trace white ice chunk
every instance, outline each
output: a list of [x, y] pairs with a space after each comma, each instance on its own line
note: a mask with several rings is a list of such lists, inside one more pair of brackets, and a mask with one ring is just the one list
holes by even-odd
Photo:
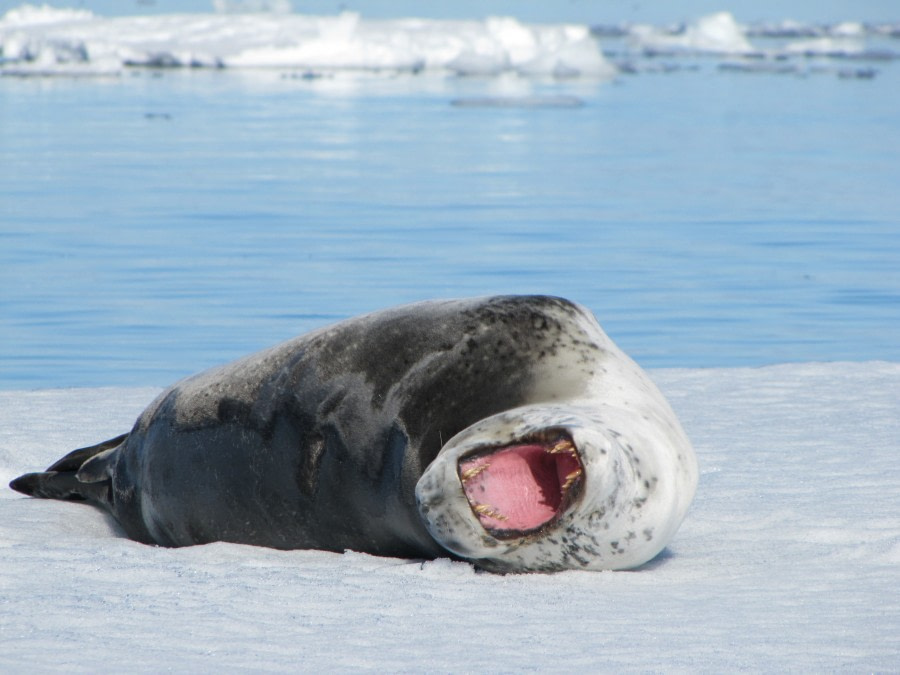
[[739, 25], [732, 14], [728, 12], [720, 12], [703, 17], [688, 25], [680, 33], [672, 34], [656, 27], [644, 25], [633, 27], [631, 33], [632, 40], [638, 47], [647, 51], [662, 52], [688, 52], [726, 54], [752, 53], [756, 51], [746, 37], [744, 29]]
[[824, 37], [813, 39], [801, 40], [789, 43], [782, 50], [788, 54], [799, 54], [811, 56], [845, 56], [858, 54], [864, 51], [865, 46], [863, 41], [851, 38], [837, 38]]

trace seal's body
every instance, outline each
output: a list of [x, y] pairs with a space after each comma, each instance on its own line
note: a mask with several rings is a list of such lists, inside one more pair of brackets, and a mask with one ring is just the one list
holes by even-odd
[[637, 566], [657, 554], [674, 534], [693, 496], [698, 475], [694, 455], [669, 406], [640, 369], [609, 340], [586, 310], [563, 299], [539, 296], [503, 296], [489, 298], [418, 303], [350, 319], [182, 381], [165, 391], [141, 414], [130, 433], [92, 447], [74, 451], [43, 472], [16, 478], [11, 487], [40, 498], [85, 499], [109, 511], [132, 539], [175, 547], [224, 540], [287, 549], [353, 550], [388, 556], [431, 558], [450, 553], [496, 571], [623, 568]]

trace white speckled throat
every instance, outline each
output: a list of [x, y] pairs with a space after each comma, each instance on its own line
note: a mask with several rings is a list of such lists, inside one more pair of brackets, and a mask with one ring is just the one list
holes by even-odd
[[684, 434], [671, 434], [635, 417], [634, 412], [590, 401], [579, 401], [563, 404], [526, 406], [488, 417], [450, 439], [417, 483], [416, 493], [421, 513], [432, 536], [449, 551], [495, 571], [555, 571], [567, 569], [620, 569], [638, 566], [655, 556], [670, 541], [682, 519], [696, 487], [696, 464]]

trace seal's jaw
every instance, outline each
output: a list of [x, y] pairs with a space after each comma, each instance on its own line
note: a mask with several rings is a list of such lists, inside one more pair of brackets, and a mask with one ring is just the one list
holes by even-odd
[[505, 411], [479, 421], [448, 440], [416, 484], [416, 500], [427, 530], [440, 546], [482, 568], [505, 573], [560, 571], [564, 569], [614, 569], [622, 566], [610, 558], [611, 545], [607, 535], [613, 521], [626, 516], [633, 497], [631, 488], [623, 487], [629, 465], [622, 459], [617, 432], [607, 430], [593, 401], [590, 406], [569, 402], [562, 404], [536, 404]]
[[569, 437], [562, 433], [544, 433], [509, 444], [478, 449], [459, 459], [457, 469], [466, 499], [483, 528], [496, 539], [512, 539], [538, 533], [553, 525], [580, 495], [584, 469], [575, 445]]

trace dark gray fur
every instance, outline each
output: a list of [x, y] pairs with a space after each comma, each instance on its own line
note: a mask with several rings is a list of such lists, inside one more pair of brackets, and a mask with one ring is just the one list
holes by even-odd
[[416, 506], [415, 485], [447, 439], [488, 415], [538, 401], [534, 399], [536, 363], [560, 349], [597, 348], [577, 341], [575, 323], [583, 311], [564, 299], [539, 296], [503, 296], [483, 299], [419, 303], [348, 320], [180, 382], [163, 393], [144, 411], [129, 434], [94, 447], [75, 451], [44, 472], [19, 477], [10, 486], [41, 498], [84, 499], [109, 511], [132, 539], [171, 547], [225, 541], [288, 549], [353, 550], [389, 556], [432, 557], [448, 554], [427, 531]]

